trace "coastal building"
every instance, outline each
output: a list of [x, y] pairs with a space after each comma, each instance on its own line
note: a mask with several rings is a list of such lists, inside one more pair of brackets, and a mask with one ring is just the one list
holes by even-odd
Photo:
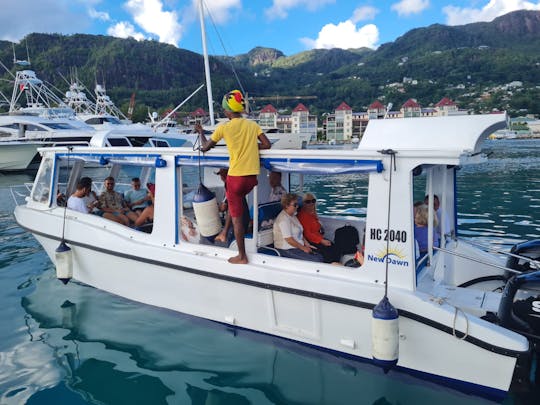
[[436, 111], [438, 116], [442, 116], [457, 115], [459, 112], [457, 104], [450, 99], [446, 97], [445, 97], [439, 101], [435, 106]]
[[317, 117], [313, 115], [310, 115], [309, 110], [306, 106], [300, 103], [293, 110], [291, 116], [291, 133], [305, 133], [316, 134], [317, 126]]
[[192, 112], [189, 113], [184, 119], [184, 120], [183, 124], [190, 127], [195, 125], [196, 124], [201, 124], [201, 125], [207, 122], [209, 117], [209, 114], [202, 108], [198, 108]]
[[261, 127], [276, 128], [278, 127], [278, 112], [275, 107], [274, 108], [270, 103], [260, 110], [258, 122]]
[[352, 136], [352, 130], [353, 126], [352, 121], [353, 115], [352, 108], [343, 101], [336, 109], [334, 113], [327, 115], [325, 120], [326, 124], [326, 138], [329, 142], [336, 143], [343, 143], [351, 140]]
[[414, 99], [410, 98], [403, 104], [400, 111], [401, 111], [402, 115], [403, 118], [416, 117], [420, 117], [422, 114], [421, 107], [419, 103]]

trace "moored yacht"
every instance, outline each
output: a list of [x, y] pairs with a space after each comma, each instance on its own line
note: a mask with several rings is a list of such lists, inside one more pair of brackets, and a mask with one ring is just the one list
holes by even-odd
[[[201, 181], [220, 199], [224, 193], [223, 184], [214, 171], [229, 164], [226, 150], [220, 147], [203, 154], [190, 148], [52, 148], [40, 150], [43, 159], [27, 204], [15, 207], [16, 222], [35, 236], [59, 270], [81, 282], [129, 299], [308, 344], [359, 358], [381, 360], [385, 367], [391, 366], [490, 395], [504, 395], [512, 381], [528, 380], [539, 333], [531, 316], [517, 312], [517, 306], [538, 302], [538, 242], [515, 247], [508, 261], [481, 250], [458, 237], [456, 170], [465, 165], [482, 163], [488, 158], [482, 154], [481, 143], [488, 135], [506, 125], [505, 114], [491, 115], [371, 120], [357, 150], [261, 150], [261, 171], [257, 186], [249, 196], [253, 233], [245, 240], [250, 263], [236, 266], [226, 260], [237, 253], [233, 245], [214, 245], [212, 235], [207, 233], [209, 217], [194, 210], [191, 197]], [[364, 265], [354, 268], [281, 257], [273, 245], [272, 223], [281, 207], [268, 201], [270, 188], [267, 177], [270, 171], [282, 172], [282, 184], [287, 190], [308, 191], [311, 178], [342, 194], [341, 184], [352, 179], [365, 185], [367, 197], [356, 194], [360, 216], [319, 215], [328, 236], [345, 225], [354, 227], [359, 235], [358, 250], [364, 252]], [[91, 176], [98, 191], [108, 175], [115, 177], [120, 191], [133, 175], [155, 184], [154, 219], [143, 230], [126, 227], [96, 215], [76, 212], [57, 205], [56, 191], [70, 195], [80, 176]], [[414, 200], [428, 194], [429, 218], [442, 215], [439, 237], [428, 236], [427, 253], [419, 257], [415, 241]], [[374, 321], [382, 299], [391, 302], [398, 316], [382, 320], [394, 321], [389, 329]], [[57, 249], [60, 240], [69, 246], [71, 260], [60, 259]], [[390, 345], [385, 356], [373, 349], [381, 344]], [[435, 196], [440, 200], [440, 215], [432, 209]], [[427, 234], [435, 235], [434, 225], [430, 223]]]

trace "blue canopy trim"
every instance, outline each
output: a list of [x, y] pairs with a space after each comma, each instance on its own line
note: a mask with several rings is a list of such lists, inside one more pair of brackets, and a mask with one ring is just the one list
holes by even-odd
[[148, 154], [144, 155], [136, 154], [117, 154], [89, 153], [60, 153], [55, 155], [58, 160], [68, 160], [68, 158], [73, 161], [82, 161], [90, 163], [96, 163], [101, 165], [112, 164], [117, 164], [125, 166], [137, 166], [154, 167], [158, 168], [166, 166], [166, 161], [162, 159], [160, 154]]
[[375, 172], [379, 173], [383, 171], [384, 167], [381, 160], [332, 159], [286, 158], [262, 158], [262, 163], [266, 169], [274, 171], [294, 173], [313, 174], [317, 175], [328, 174], [363, 173]]
[[206, 156], [202, 155], [200, 157], [197, 155], [178, 155], [175, 160], [176, 166], [198, 166], [200, 161], [200, 166], [208, 167], [225, 168], [229, 167], [229, 158], [227, 157]]

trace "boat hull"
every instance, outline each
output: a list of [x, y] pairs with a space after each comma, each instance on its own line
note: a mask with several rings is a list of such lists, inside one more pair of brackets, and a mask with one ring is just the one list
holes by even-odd
[[[231, 266], [220, 256], [231, 254], [227, 249], [212, 251], [199, 246], [192, 250], [185, 246], [167, 246], [140, 241], [149, 236], [103, 220], [103, 224], [85, 224], [85, 215], [71, 213], [67, 216], [66, 238], [73, 251], [74, 279], [108, 292], [136, 301], [240, 327], [293, 340], [360, 358], [371, 359], [371, 311], [383, 295], [383, 286], [330, 277], [307, 271], [300, 277], [270, 264], [272, 257], [254, 257], [250, 266]], [[432, 302], [426, 297], [405, 290], [393, 291], [389, 297], [400, 313], [399, 324], [399, 367], [486, 392], [490, 395], [500, 395], [508, 390], [518, 357], [528, 351], [527, 341], [518, 335], [476, 318], [456, 320], [453, 308]], [[61, 211], [39, 215], [40, 229], [58, 230], [50, 235], [39, 231], [32, 226], [38, 218], [32, 210], [21, 206], [14, 211], [19, 224], [32, 232], [43, 246], [53, 262], [62, 226]], [[464, 340], [453, 335], [453, 321], [460, 330], [470, 329]], [[95, 235], [95, 243], [87, 245], [85, 235]]]
[[19, 171], [27, 169], [27, 168], [32, 161], [37, 152], [37, 148], [43, 145], [37, 145], [30, 143], [23, 142], [19, 143], [13, 142], [7, 143], [0, 143], [0, 171]]

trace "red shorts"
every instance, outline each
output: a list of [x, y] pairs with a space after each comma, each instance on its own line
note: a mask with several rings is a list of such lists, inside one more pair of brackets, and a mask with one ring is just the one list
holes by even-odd
[[243, 209], [243, 201], [245, 197], [258, 183], [256, 175], [242, 176], [232, 176], [228, 175], [226, 181], [226, 194], [228, 205], [229, 213], [232, 218], [237, 218], [242, 217]]

